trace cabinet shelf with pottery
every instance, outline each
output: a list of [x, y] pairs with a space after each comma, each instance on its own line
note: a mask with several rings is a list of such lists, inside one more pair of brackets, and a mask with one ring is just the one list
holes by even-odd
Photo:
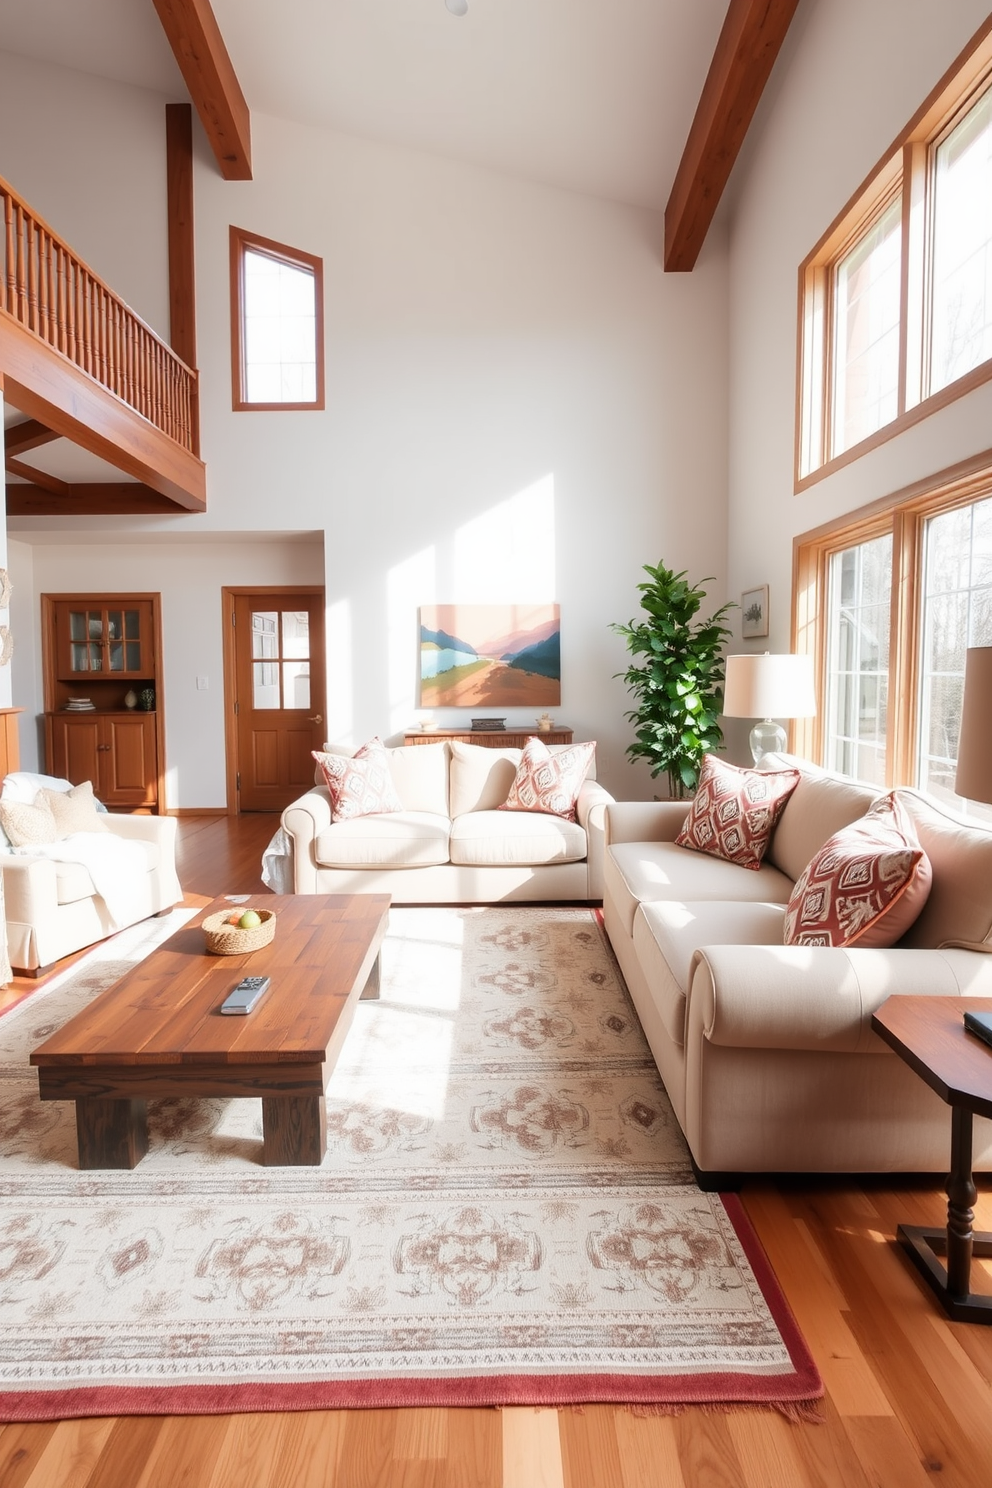
[[46, 770], [76, 783], [90, 778], [98, 797], [114, 810], [163, 810], [164, 728], [161, 695], [162, 664], [159, 596], [154, 594], [42, 595], [44, 688], [45, 694]]

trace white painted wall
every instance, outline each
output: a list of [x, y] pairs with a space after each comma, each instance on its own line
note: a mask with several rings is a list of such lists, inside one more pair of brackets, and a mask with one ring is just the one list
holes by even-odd
[[[104, 569], [97, 549], [72, 550], [72, 531], [129, 533], [128, 583], [159, 589], [157, 533], [313, 529], [323, 534], [330, 637], [328, 678], [333, 738], [355, 744], [375, 732], [393, 737], [416, 717], [416, 606], [436, 601], [557, 599], [562, 607], [563, 691], [558, 717], [600, 744], [600, 773], [619, 795], [651, 796], [657, 784], [625, 763], [627, 693], [614, 676], [626, 654], [607, 626], [635, 613], [641, 565], [662, 559], [698, 579], [710, 574], [713, 606], [725, 596], [727, 285], [725, 246], [717, 232], [693, 275], [662, 274], [660, 217], [460, 164], [253, 115], [254, 182], [223, 183], [199, 136], [196, 181], [198, 320], [209, 509], [206, 517], [65, 524], [59, 538], [79, 588]], [[33, 65], [29, 77], [36, 137], [28, 147], [13, 125], [21, 119], [4, 83], [23, 66], [8, 58], [0, 74], [0, 168], [30, 196], [40, 181], [50, 217], [114, 282], [113, 244], [126, 233], [136, 302], [150, 303], [164, 288], [164, 133], [154, 138], [164, 98]], [[324, 257], [328, 409], [323, 413], [231, 413], [227, 226], [232, 222]], [[205, 804], [222, 771], [222, 742], [216, 718], [187, 713], [169, 681], [169, 765], [181, 759], [175, 805]], [[96, 202], [65, 182], [51, 161], [68, 129], [81, 164], [110, 151], [111, 199]], [[36, 585], [49, 588], [51, 558], [35, 548]], [[34, 545], [39, 524], [14, 519], [13, 535]]]
[[746, 643], [741, 649], [789, 649], [792, 545], [794, 536], [992, 446], [992, 385], [980, 388], [797, 496], [794, 487], [798, 267], [986, 17], [987, 0], [960, 0], [938, 6], [923, 0], [805, 0], [798, 13], [789, 67], [762, 119], [760, 136], [750, 142], [744, 180], [735, 183], [735, 205], [730, 230], [730, 349], [729, 582], [731, 593], [765, 582], [771, 585], [769, 641]]

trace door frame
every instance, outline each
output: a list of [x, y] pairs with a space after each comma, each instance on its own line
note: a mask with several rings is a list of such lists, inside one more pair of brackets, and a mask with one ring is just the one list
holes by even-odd
[[[326, 613], [326, 585], [314, 584], [253, 585], [222, 586], [223, 642], [223, 671], [226, 787], [227, 799], [226, 813], [230, 816], [240, 815], [240, 798], [237, 786], [239, 768], [238, 749], [238, 731], [235, 726], [236, 679], [235, 635], [234, 616], [236, 599], [242, 596], [276, 594], [320, 596]], [[325, 649], [325, 691], [327, 685]]]

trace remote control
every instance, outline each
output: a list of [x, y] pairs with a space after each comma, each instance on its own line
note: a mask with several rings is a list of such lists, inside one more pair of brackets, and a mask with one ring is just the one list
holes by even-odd
[[232, 991], [221, 1005], [221, 1014], [230, 1014], [245, 1015], [251, 1012], [269, 986], [270, 980], [269, 976], [250, 976], [243, 979]]
[[985, 1012], [964, 1012], [963, 1020], [966, 1031], [982, 1040], [988, 1045], [992, 1046], [992, 1014]]

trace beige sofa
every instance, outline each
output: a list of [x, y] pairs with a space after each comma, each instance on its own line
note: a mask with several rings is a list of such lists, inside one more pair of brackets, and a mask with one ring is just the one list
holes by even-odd
[[170, 909], [183, 898], [175, 866], [176, 818], [107, 814], [103, 819], [114, 836], [137, 844], [139, 850], [130, 857], [116, 918], [96, 890], [91, 874], [81, 863], [55, 861], [47, 856], [0, 856], [9, 958], [14, 969], [37, 976], [61, 958], [107, 937], [118, 929]]
[[[766, 764], [798, 766], [803, 779], [787, 803], [761, 868], [753, 871], [674, 845], [688, 808], [687, 803], [620, 803], [606, 808], [605, 925], [701, 1180], [712, 1188], [747, 1172], [838, 1172], [947, 1171], [951, 1114], [938, 1098], [870, 1029], [871, 1012], [891, 994], [992, 995], [992, 832], [967, 823], [915, 791], [899, 791], [933, 867], [933, 890], [917, 922], [895, 949], [784, 947], [783, 916], [793, 883], [818, 848], [838, 829], [864, 814], [877, 792], [819, 771], [808, 762], [779, 756]], [[992, 1169], [992, 1122], [975, 1119], [975, 1165]]]
[[390, 770], [403, 811], [346, 820], [333, 820], [329, 792], [319, 784], [282, 812], [285, 869], [266, 881], [278, 891], [301, 893], [389, 892], [396, 903], [483, 903], [514, 900], [601, 901], [603, 894], [603, 827], [605, 807], [614, 799], [594, 781], [594, 762], [577, 798], [577, 822], [546, 814], [498, 810], [508, 794], [522, 753], [519, 749], [495, 750], [453, 741], [389, 749]]

